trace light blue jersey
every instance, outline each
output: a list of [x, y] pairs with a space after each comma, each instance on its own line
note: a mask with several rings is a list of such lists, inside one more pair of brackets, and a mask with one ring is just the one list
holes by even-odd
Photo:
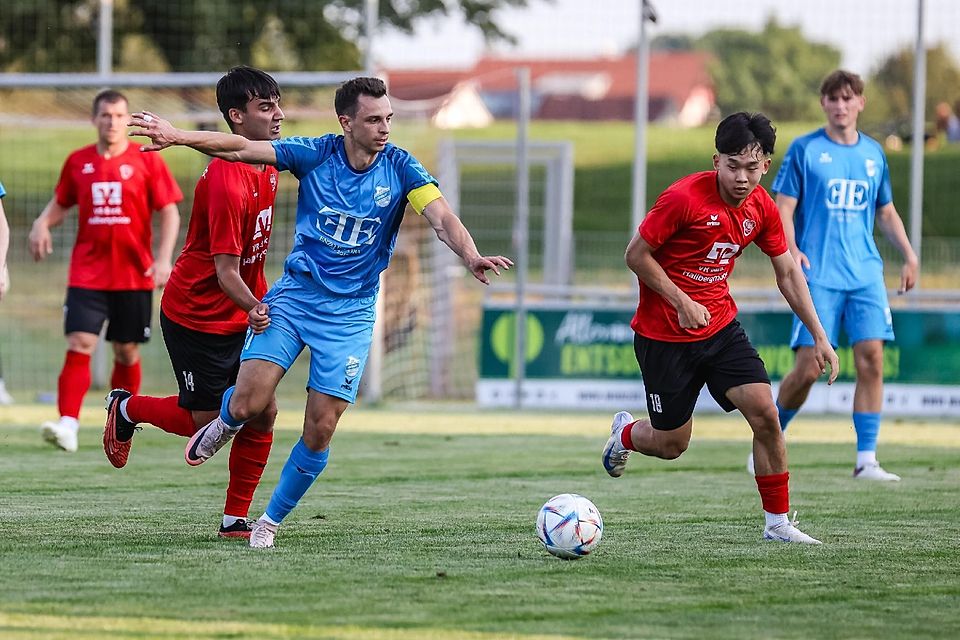
[[273, 141], [279, 170], [289, 170], [300, 181], [294, 246], [285, 263], [285, 272], [293, 274], [309, 274], [312, 280], [333, 296], [355, 298], [374, 296], [378, 291], [380, 273], [386, 268], [393, 253], [408, 194], [415, 189], [436, 181], [413, 156], [389, 142], [371, 166], [363, 171], [354, 170], [347, 160], [342, 135], [329, 134], [318, 138], [294, 137]]
[[792, 141], [772, 186], [772, 191], [796, 198], [798, 202], [794, 217], [797, 246], [810, 260], [810, 267], [806, 274], [810, 283], [841, 291], [853, 290], [883, 280], [883, 266], [873, 235], [876, 209], [893, 201], [887, 161], [880, 144], [862, 133], [854, 145], [838, 144], [829, 138], [823, 128]]
[[0, 183], [0, 197], [4, 197], [6, 194], [5, 190], [2, 183]]

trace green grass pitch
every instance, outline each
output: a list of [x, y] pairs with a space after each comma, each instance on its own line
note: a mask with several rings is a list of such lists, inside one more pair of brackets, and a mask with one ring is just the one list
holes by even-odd
[[[761, 542], [762, 519], [756, 486], [743, 468], [749, 445], [747, 425], [735, 417], [697, 417], [691, 448], [676, 462], [633, 456], [622, 479], [607, 478], [598, 461], [611, 419], [607, 414], [548, 414], [481, 411], [463, 407], [422, 410], [354, 408], [348, 411], [334, 440], [329, 467], [281, 528], [274, 550], [253, 551], [241, 541], [216, 539], [229, 457], [222, 454], [201, 468], [188, 468], [181, 458], [184, 440], [149, 427], [137, 435], [128, 468], [114, 471], [100, 449], [102, 411], [91, 404], [84, 409], [79, 453], [66, 455], [41, 442], [36, 427], [51, 407], [21, 406], [0, 409], [0, 635], [4, 639], [79, 638], [221, 638], [464, 639], [525, 638], [960, 638], [960, 423], [888, 420], [881, 435], [881, 460], [904, 481], [885, 485], [851, 480], [854, 435], [844, 419], [798, 418], [788, 433], [793, 508], [799, 509], [802, 529], [825, 542], [820, 548]], [[537, 510], [552, 494], [578, 492], [595, 501], [605, 520], [604, 539], [593, 555], [578, 561], [560, 561], [544, 552], [533, 531]], [[260, 514], [299, 431], [302, 407], [290, 402], [281, 413], [275, 446], [251, 515]]]

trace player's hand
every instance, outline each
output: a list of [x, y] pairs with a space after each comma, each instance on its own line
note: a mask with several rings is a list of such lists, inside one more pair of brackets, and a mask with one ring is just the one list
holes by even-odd
[[899, 285], [898, 294], [903, 294], [912, 289], [916, 284], [918, 278], [919, 266], [918, 262], [912, 260], [904, 263], [901, 272], [900, 287]]
[[793, 254], [796, 262], [801, 269], [802, 270], [806, 269], [809, 270], [810, 268], [810, 263], [809, 259], [806, 254], [799, 250]]
[[682, 328], [689, 329], [700, 329], [708, 326], [711, 318], [711, 314], [707, 308], [685, 295], [677, 310], [679, 323]]
[[259, 334], [264, 332], [269, 326], [271, 321], [269, 315], [269, 306], [261, 302], [254, 306], [248, 313], [248, 323], [254, 334]]
[[52, 237], [49, 228], [43, 225], [36, 225], [35, 223], [30, 232], [28, 238], [30, 251], [35, 261], [40, 261], [53, 252]]
[[144, 274], [147, 277], [151, 277], [154, 279], [155, 287], [159, 289], [163, 288], [169, 279], [172, 271], [172, 264], [168, 261], [156, 261], [151, 266]]
[[145, 136], [150, 138], [152, 144], [142, 145], [139, 151], [158, 151], [176, 144], [176, 135], [177, 129], [168, 121], [153, 113], [146, 111], [142, 111], [132, 114], [128, 127], [133, 128], [129, 131], [128, 136]]
[[820, 369], [821, 374], [826, 373], [826, 367], [829, 366], [830, 370], [828, 384], [833, 384], [839, 373], [839, 360], [837, 355], [831, 344], [825, 337], [819, 339], [815, 339], [814, 350], [816, 361]]
[[479, 256], [469, 261], [467, 265], [474, 277], [479, 281], [485, 284], [490, 284], [490, 281], [485, 272], [492, 269], [498, 276], [501, 275], [500, 269], [508, 270], [514, 263], [508, 258], [501, 256]]

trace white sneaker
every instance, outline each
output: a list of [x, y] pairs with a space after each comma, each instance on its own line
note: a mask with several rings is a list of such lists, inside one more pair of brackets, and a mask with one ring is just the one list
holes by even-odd
[[250, 535], [250, 548], [270, 548], [274, 547], [274, 539], [278, 529], [279, 525], [275, 525], [261, 518], [254, 523]]
[[213, 456], [234, 437], [239, 430], [229, 428], [221, 418], [217, 417], [199, 430], [190, 438], [185, 449], [185, 461], [192, 466], [198, 466]]
[[763, 539], [784, 542], [789, 542], [816, 545], [822, 544], [820, 540], [815, 539], [799, 530], [796, 526], [798, 523], [797, 516], [797, 512], [794, 512], [794, 519], [778, 525], [765, 527], [763, 534]]
[[78, 447], [77, 431], [69, 427], [58, 422], [47, 421], [41, 425], [40, 432], [43, 439], [47, 442], [67, 452], [76, 452]]
[[754, 457], [752, 451], [748, 456], [746, 464], [746, 468], [748, 472], [751, 476], [756, 476], [755, 472]]
[[856, 479], [880, 481], [900, 481], [901, 477], [895, 474], [886, 471], [881, 467], [879, 463], [874, 462], [854, 469], [853, 476]]
[[607, 473], [612, 477], [619, 477], [623, 474], [630, 451], [622, 446], [621, 435], [624, 427], [634, 421], [633, 415], [624, 411], [615, 414], [611, 428], [611, 434], [603, 450], [602, 457], [602, 464]]
[[0, 405], [10, 405], [14, 403], [14, 399], [11, 395], [7, 390], [4, 383], [0, 380]]

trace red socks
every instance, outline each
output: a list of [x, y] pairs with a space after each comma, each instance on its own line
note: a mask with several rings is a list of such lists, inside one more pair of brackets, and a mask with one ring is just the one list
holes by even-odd
[[788, 486], [789, 472], [760, 476], [755, 478], [761, 498], [764, 511], [773, 514], [786, 514], [789, 510], [789, 490]]
[[125, 365], [115, 360], [111, 378], [111, 388], [115, 389], [119, 388], [124, 389], [135, 395], [139, 392], [142, 376], [140, 360], [131, 365]]
[[126, 413], [132, 421], [149, 423], [167, 432], [186, 437], [191, 437], [197, 430], [191, 411], [178, 405], [178, 395], [160, 398], [145, 396], [131, 396], [126, 405]]
[[263, 433], [246, 426], [239, 431], [232, 441], [229, 461], [229, 483], [227, 488], [224, 515], [246, 516], [268, 459], [273, 440], [273, 432]]
[[62, 370], [58, 379], [58, 408], [60, 415], [78, 419], [84, 396], [91, 386], [90, 355], [68, 350]]
[[623, 447], [631, 451], [636, 451], [636, 450], [632, 443], [632, 429], [636, 422], [633, 422], [628, 424], [622, 429], [621, 434], [621, 443]]

